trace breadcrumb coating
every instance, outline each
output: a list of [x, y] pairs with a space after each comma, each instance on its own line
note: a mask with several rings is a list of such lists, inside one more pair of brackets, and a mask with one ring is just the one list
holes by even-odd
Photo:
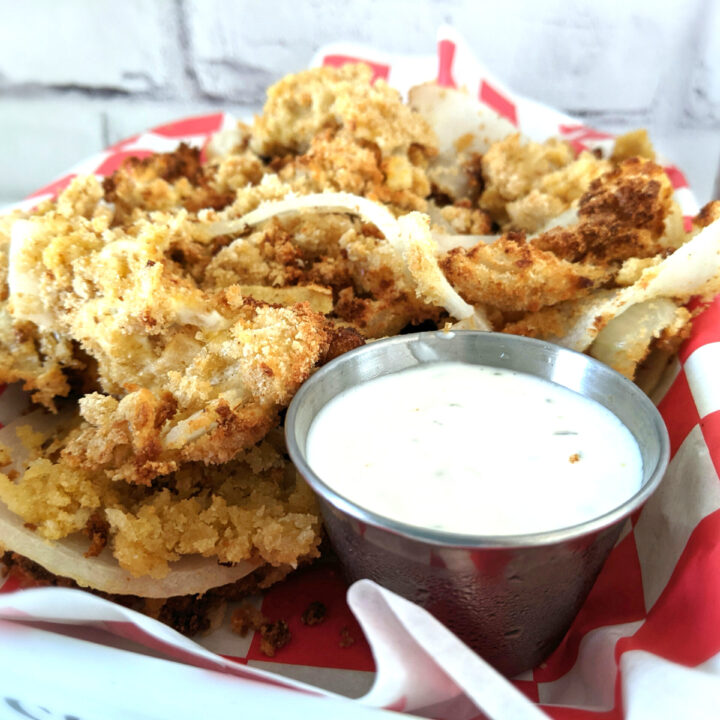
[[437, 142], [433, 132], [422, 116], [403, 103], [398, 93], [381, 80], [371, 83], [371, 69], [364, 65], [345, 65], [339, 68], [324, 67], [288, 76], [271, 88], [262, 115], [255, 119], [250, 147], [261, 156], [271, 157], [281, 179], [297, 191], [305, 194], [322, 190], [344, 191], [360, 195], [407, 210], [425, 210], [425, 200], [431, 189], [426, 173], [427, 159], [435, 155]]
[[667, 221], [673, 217], [674, 205], [672, 186], [664, 170], [657, 164], [637, 158], [624, 161], [615, 168], [593, 181], [578, 203], [579, 222], [575, 227], [551, 229], [533, 240], [536, 246], [573, 262], [583, 261], [603, 264], [657, 255], [673, 245], [673, 241], [665, 238]]
[[382, 80], [371, 83], [372, 70], [364, 64], [348, 64], [338, 68], [326, 67], [309, 70], [285, 77], [269, 89], [262, 115], [255, 118], [250, 146], [259, 156], [274, 156], [289, 153], [301, 154], [307, 151], [317, 134], [328, 129], [342, 130], [358, 140], [375, 144], [384, 156], [408, 152], [413, 145], [433, 149], [436, 140], [426, 121], [402, 102], [399, 93]]
[[0, 216], [0, 383], [22, 382], [24, 390], [30, 392], [33, 401], [55, 410], [54, 398], [67, 396], [71, 389], [66, 374], [67, 369], [83, 369], [84, 363], [77, 357], [72, 341], [47, 332], [39, 332], [34, 323], [15, 320], [8, 307], [8, 259], [10, 244], [11, 227], [15, 221], [25, 217], [21, 212]]
[[481, 166], [484, 188], [479, 200], [480, 207], [489, 212], [502, 227], [535, 232], [544, 227], [550, 220], [569, 208], [587, 189], [592, 181], [612, 168], [608, 161], [599, 159], [591, 153], [584, 151], [576, 158], [569, 143], [552, 138], [544, 143], [523, 142], [519, 134], [514, 134], [501, 141], [494, 143], [483, 157]]
[[104, 199], [115, 206], [114, 222], [120, 223], [134, 220], [151, 211], [166, 211], [182, 207], [191, 212], [207, 208], [220, 209], [233, 201], [236, 189], [260, 182], [264, 171], [261, 161], [251, 153], [246, 151], [206, 165], [201, 164], [199, 150], [182, 144], [172, 153], [156, 154], [146, 158], [128, 158], [119, 169], [103, 181]]
[[452, 284], [468, 302], [475, 305], [482, 304], [504, 311], [536, 311], [541, 308], [588, 294], [593, 289], [601, 286], [609, 280], [612, 274], [609, 268], [577, 262], [569, 262], [550, 252], [542, 250], [532, 243], [527, 242], [523, 234], [509, 232], [491, 244], [480, 243], [469, 250], [453, 249], [441, 260], [441, 267]]
[[101, 517], [108, 525], [108, 535], [112, 550], [121, 567], [135, 575], [162, 577], [168, 573], [172, 562], [184, 555], [212, 556], [225, 563], [257, 559], [274, 566], [296, 566], [299, 559], [317, 556], [320, 539], [320, 518], [314, 495], [280, 451], [270, 442], [264, 442], [222, 466], [208, 467], [201, 463], [188, 463], [165, 479], [162, 486], [144, 488], [110, 481], [105, 474], [72, 467], [63, 462], [40, 458], [33, 461], [17, 482], [12, 482], [6, 475], [0, 474], [0, 499], [14, 512], [36, 527], [36, 531], [49, 540], [57, 540], [84, 529], [92, 517]]
[[615, 141], [611, 159], [616, 162], [635, 157], [642, 158], [653, 161], [656, 159], [654, 149], [647, 132], [645, 129], [639, 129], [625, 133], [617, 137]]

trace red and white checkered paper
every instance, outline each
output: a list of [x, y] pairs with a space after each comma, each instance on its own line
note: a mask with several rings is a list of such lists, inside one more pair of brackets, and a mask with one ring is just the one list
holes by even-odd
[[[348, 599], [361, 625], [347, 607], [345, 585], [336, 566], [321, 566], [302, 571], [255, 600], [270, 619], [288, 619], [294, 640], [270, 659], [259, 652], [259, 637], [238, 638], [222, 628], [195, 644], [154, 621], [77, 591], [50, 589], [17, 592], [6, 582], [0, 597], [0, 618], [92, 625], [100, 635], [91, 639], [111, 646], [120, 636], [150, 648], [153, 652], [181, 662], [267, 683], [269, 693], [273, 686], [292, 687], [301, 692], [333, 692], [358, 697], [363, 704], [453, 720], [480, 717], [478, 707], [491, 719], [549, 717], [561, 720], [637, 718], [720, 717], [720, 372], [720, 299], [703, 311], [656, 401], [669, 430], [672, 457], [666, 478], [644, 508], [632, 517], [574, 623], [558, 649], [541, 666], [510, 683], [500, 677], [425, 612], [366, 580], [353, 586]], [[612, 137], [586, 127], [570, 117], [511, 92], [479, 63], [470, 48], [450, 27], [439, 29], [437, 57], [394, 56], [355, 45], [337, 44], [321, 49], [311, 64], [337, 65], [358, 60], [370, 63], [376, 75], [405, 93], [410, 86], [436, 77], [440, 85], [464, 88], [532, 139], [563, 136], [578, 149], [610, 146]], [[81, 164], [25, 201], [28, 207], [59, 192], [77, 173], [109, 174], [127, 157], [172, 149], [180, 140], [202, 147], [213, 133], [234, 124], [233, 117], [216, 113], [170, 123], [124, 141]], [[679, 168], [666, 166], [684, 215], [689, 220], [699, 208]], [[20, 390], [10, 387], [0, 402], [0, 421], [9, 422], [26, 401]], [[328, 605], [328, 621], [312, 628], [302, 625], [299, 614], [315, 599]], [[350, 647], [339, 646], [343, 632], [357, 641]], [[6, 626], [0, 619], [0, 645]]]

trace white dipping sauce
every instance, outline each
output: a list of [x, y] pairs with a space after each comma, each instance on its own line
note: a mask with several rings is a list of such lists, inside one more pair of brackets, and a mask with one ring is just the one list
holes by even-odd
[[567, 527], [595, 518], [619, 506], [641, 488], [642, 460], [635, 438], [614, 414], [600, 404], [556, 384], [534, 376], [491, 367], [443, 361], [376, 378], [339, 394], [321, 409], [311, 425], [306, 445], [307, 463], [324, 482], [341, 495], [367, 510], [408, 524], [464, 534], [485, 535], [523, 534]]

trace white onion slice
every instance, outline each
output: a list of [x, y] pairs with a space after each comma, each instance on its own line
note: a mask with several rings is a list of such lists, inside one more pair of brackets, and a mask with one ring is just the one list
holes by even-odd
[[658, 338], [664, 330], [675, 324], [679, 310], [673, 301], [667, 298], [658, 298], [633, 305], [624, 312], [611, 320], [599, 334], [588, 350], [593, 357], [609, 365], [619, 372], [632, 379], [638, 364], [645, 358], [654, 339]]
[[438, 158], [442, 160], [457, 159], [459, 152], [485, 153], [493, 143], [519, 131], [511, 122], [466, 92], [449, 88], [440, 87], [435, 83], [426, 83], [411, 88], [409, 92], [409, 105], [421, 114], [434, 130], [438, 139]]
[[450, 315], [460, 320], [473, 316], [475, 312], [473, 307], [463, 300], [444, 275], [437, 262], [437, 246], [430, 232], [430, 220], [428, 216], [417, 212], [413, 212], [398, 218], [400, 230], [396, 247], [401, 246], [402, 256], [417, 284], [417, 293], [428, 303], [444, 307]]
[[227, 567], [218, 564], [216, 560], [199, 556], [187, 556], [170, 565], [170, 572], [164, 578], [156, 579], [148, 576], [136, 577], [121, 568], [107, 548], [95, 558], [85, 558], [84, 553], [88, 547], [88, 538], [77, 535], [58, 541], [48, 541], [24, 526], [23, 520], [0, 502], [0, 545], [6, 550], [10, 550], [31, 560], [55, 575], [72, 579], [80, 586], [112, 594], [132, 595], [151, 598], [164, 598], [181, 595], [202, 594], [213, 588], [234, 582], [248, 575], [258, 567], [260, 563], [244, 562]]
[[688, 299], [695, 294], [706, 294], [717, 283], [716, 279], [720, 274], [720, 219], [706, 227], [696, 236], [660, 263], [643, 271], [637, 282], [630, 286], [609, 294], [599, 293], [597, 297], [583, 300], [583, 311], [562, 338], [553, 338], [560, 344], [578, 351], [585, 351], [611, 319], [620, 315], [633, 305], [660, 297]]
[[237, 219], [218, 221], [199, 228], [203, 236], [210, 238], [241, 233], [253, 226], [275, 217], [305, 209], [323, 212], [340, 212], [349, 213], [363, 217], [376, 226], [390, 242], [397, 232], [395, 218], [386, 207], [360, 196], [342, 192], [337, 193], [330, 192], [326, 193], [314, 193], [300, 196], [291, 194], [280, 200], [263, 202], [257, 208]]
[[[436, 260], [437, 249], [429, 228], [430, 218], [423, 213], [411, 212], [396, 219], [385, 206], [362, 197], [347, 193], [315, 193], [302, 196], [290, 195], [282, 200], [264, 202], [259, 207], [236, 220], [210, 224], [203, 231], [212, 235], [235, 234], [275, 217], [305, 209], [321, 212], [341, 212], [356, 215], [377, 227], [405, 265], [416, 284], [419, 297], [429, 303], [442, 306], [456, 319], [468, 318], [474, 314], [474, 308], [464, 301], [446, 279]], [[244, 239], [237, 239], [234, 243], [243, 243]]]
[[450, 325], [449, 330], [462, 330], [481, 331], [490, 332], [494, 330], [488, 318], [486, 310], [483, 306], [478, 305], [474, 307], [474, 313], [472, 316], [465, 318], [454, 324]]

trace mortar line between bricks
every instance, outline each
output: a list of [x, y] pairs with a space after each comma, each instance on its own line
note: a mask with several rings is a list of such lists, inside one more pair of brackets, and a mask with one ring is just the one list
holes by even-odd
[[107, 99], [113, 98], [152, 97], [152, 93], [144, 92], [134, 92], [120, 88], [109, 86], [89, 86], [71, 83], [59, 84], [48, 84], [36, 82], [25, 82], [12, 85], [0, 86], [0, 91], [4, 99], [9, 98], [15, 99], [56, 98], [71, 95], [77, 95]]

